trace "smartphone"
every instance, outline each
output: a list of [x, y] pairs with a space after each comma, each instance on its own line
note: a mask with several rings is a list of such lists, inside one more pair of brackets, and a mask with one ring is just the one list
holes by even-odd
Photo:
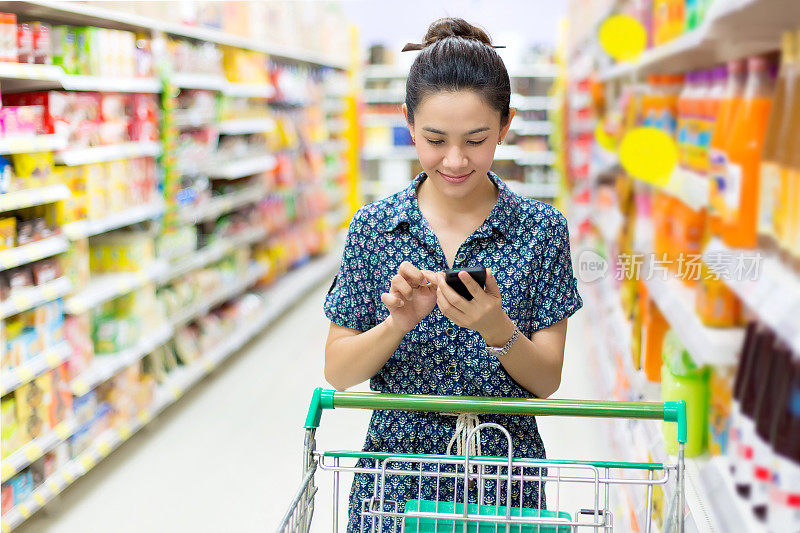
[[445, 279], [448, 285], [453, 288], [456, 292], [467, 300], [472, 300], [473, 298], [464, 284], [458, 277], [458, 273], [465, 270], [481, 287], [485, 289], [486, 275], [486, 271], [485, 267], [469, 267], [471, 268], [457, 269], [453, 269], [445, 271]]

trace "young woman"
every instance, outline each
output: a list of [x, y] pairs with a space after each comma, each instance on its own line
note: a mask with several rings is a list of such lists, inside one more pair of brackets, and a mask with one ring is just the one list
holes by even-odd
[[[567, 224], [563, 215], [547, 204], [516, 195], [490, 170], [496, 146], [503, 142], [515, 112], [510, 106], [510, 80], [505, 67], [486, 34], [461, 19], [442, 19], [431, 24], [422, 45], [408, 45], [405, 49], [420, 50], [408, 76], [404, 112], [423, 170], [406, 189], [386, 199], [361, 207], [351, 222], [341, 267], [323, 306], [331, 324], [325, 352], [325, 379], [341, 391], [369, 379], [372, 390], [389, 393], [546, 398], [559, 388], [568, 318], [582, 306], [571, 267]], [[363, 450], [374, 451], [437, 454], [448, 453], [465, 417], [416, 412], [374, 411]], [[507, 428], [514, 440], [514, 456], [545, 458], [545, 450], [533, 416], [480, 416], [480, 422], [495, 422]], [[464, 272], [460, 276], [474, 298], [467, 301], [444, 282], [444, 269], [480, 266], [488, 268], [485, 291]], [[373, 496], [373, 476], [357, 474], [351, 491], [349, 531], [359, 530], [364, 500]], [[385, 499], [398, 502], [399, 511], [407, 499], [416, 498], [420, 487], [410, 479], [394, 479], [385, 490]], [[479, 436], [482, 455], [508, 455], [506, 439], [499, 431], [485, 431]], [[526, 483], [523, 496], [525, 507], [544, 506], [544, 495], [536, 483]], [[436, 489], [425, 481], [422, 496], [433, 497]]]

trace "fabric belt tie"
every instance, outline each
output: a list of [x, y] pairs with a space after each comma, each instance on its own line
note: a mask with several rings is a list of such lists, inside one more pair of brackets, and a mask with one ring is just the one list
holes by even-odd
[[445, 416], [457, 416], [455, 429], [454, 433], [447, 447], [446, 454], [451, 455], [453, 444], [456, 444], [456, 455], [463, 456], [468, 455], [473, 457], [482, 455], [480, 431], [475, 432], [472, 440], [468, 442], [468, 438], [471, 431], [475, 429], [480, 423], [478, 416], [473, 413], [443, 413]]

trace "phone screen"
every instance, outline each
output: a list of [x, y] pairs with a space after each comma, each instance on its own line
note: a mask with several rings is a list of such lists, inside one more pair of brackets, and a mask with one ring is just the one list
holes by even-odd
[[469, 267], [471, 268], [457, 269], [453, 269], [445, 271], [445, 278], [448, 285], [453, 288], [456, 292], [467, 300], [471, 300], [474, 299], [458, 276], [458, 272], [465, 271], [483, 288], [485, 288], [486, 274], [486, 269], [483, 267]]

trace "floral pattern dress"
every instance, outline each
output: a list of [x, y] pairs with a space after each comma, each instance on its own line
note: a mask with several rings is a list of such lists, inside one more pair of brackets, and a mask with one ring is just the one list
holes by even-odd
[[[498, 188], [498, 200], [486, 220], [459, 246], [453, 268], [480, 266], [491, 268], [500, 288], [504, 310], [526, 337], [570, 316], [583, 306], [572, 267], [566, 218], [553, 206], [515, 194], [491, 171], [487, 176]], [[405, 189], [388, 198], [366, 205], [357, 211], [349, 227], [342, 263], [324, 303], [325, 315], [334, 323], [365, 332], [387, 318], [389, 313], [380, 299], [403, 261], [408, 261], [420, 269], [443, 271], [449, 268], [438, 240], [418, 207], [416, 191], [427, 175], [423, 172]], [[370, 381], [371, 390], [387, 393], [509, 397], [530, 398], [535, 396], [514, 381], [495, 357], [486, 352], [483, 339], [477, 332], [455, 325], [436, 308], [407, 334], [391, 358]], [[364, 445], [364, 451], [403, 453], [444, 454], [456, 427], [456, 418], [445, 414], [374, 410]], [[515, 457], [545, 458], [545, 451], [534, 416], [480, 415], [480, 422], [495, 422], [506, 428], [512, 437]], [[438, 497], [430, 477], [421, 485], [409, 476], [389, 476], [383, 489], [385, 499], [394, 501], [400, 511], [407, 499]], [[374, 495], [375, 482], [371, 474], [356, 474], [351, 492], [348, 531], [360, 531], [363, 524], [371, 531], [370, 517], [361, 517], [364, 501]], [[506, 437], [499, 431], [485, 430], [480, 433], [482, 455], [508, 456]], [[523, 486], [523, 506], [545, 508], [544, 491], [534, 482]], [[519, 505], [519, 487], [514, 486], [513, 505]], [[486, 502], [494, 502], [494, 495], [487, 484]], [[451, 484], [438, 494], [455, 493]], [[373, 466], [363, 459], [360, 466]]]

